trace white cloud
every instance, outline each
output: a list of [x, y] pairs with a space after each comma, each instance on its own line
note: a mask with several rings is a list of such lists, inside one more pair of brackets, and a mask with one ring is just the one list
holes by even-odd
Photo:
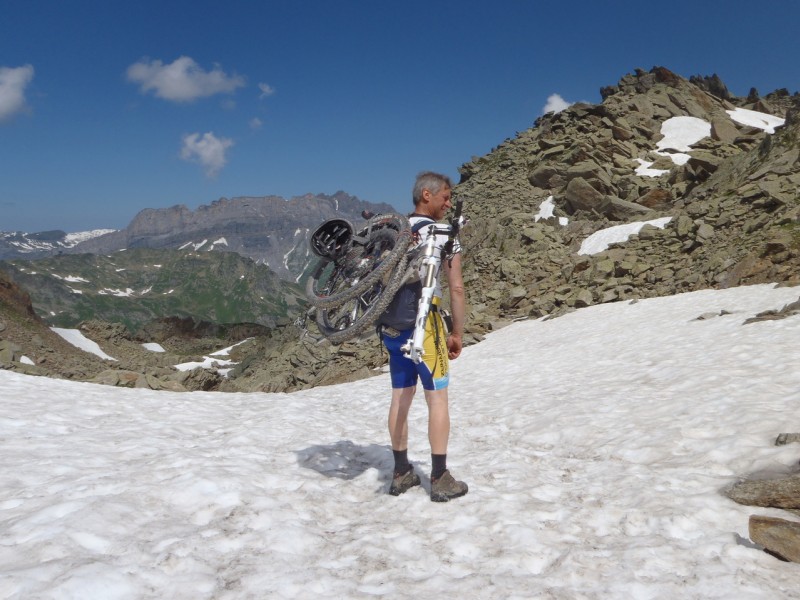
[[261, 91], [259, 98], [264, 98], [272, 95], [275, 93], [275, 89], [271, 86], [265, 83], [259, 83], [258, 86]]
[[34, 74], [34, 69], [32, 65], [26, 65], [18, 68], [0, 67], [0, 121], [10, 118], [15, 114], [24, 110], [26, 106], [25, 99], [25, 88], [33, 78]]
[[183, 144], [180, 155], [182, 159], [200, 164], [208, 177], [215, 177], [227, 162], [226, 155], [227, 150], [234, 145], [233, 140], [225, 138], [217, 138], [211, 131], [201, 135], [197, 133], [185, 135], [182, 139]]
[[164, 64], [159, 60], [147, 61], [143, 60], [130, 66], [127, 71], [129, 81], [140, 84], [142, 93], [153, 91], [155, 96], [168, 100], [179, 102], [192, 101], [198, 98], [210, 96], [220, 93], [231, 93], [246, 84], [244, 78], [237, 75], [228, 75], [217, 66], [210, 71], [205, 71], [190, 57], [182, 56], [170, 64]]
[[557, 113], [562, 111], [569, 107], [572, 103], [565, 100], [558, 94], [553, 94], [548, 97], [546, 104], [543, 109], [543, 114], [551, 112]]
[[252, 130], [256, 130], [260, 129], [263, 125], [263, 121], [259, 118], [258, 117], [254, 117], [249, 121], [249, 125]]

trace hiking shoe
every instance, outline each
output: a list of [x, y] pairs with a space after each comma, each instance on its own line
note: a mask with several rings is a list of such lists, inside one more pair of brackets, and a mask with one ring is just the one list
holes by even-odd
[[431, 479], [431, 500], [435, 502], [446, 502], [451, 499], [463, 496], [468, 492], [468, 485], [464, 482], [454, 480], [448, 469], [441, 477], [435, 480]]
[[421, 482], [419, 476], [414, 471], [413, 467], [404, 474], [394, 476], [389, 490], [389, 494], [396, 496], [406, 492], [406, 491], [415, 486], [420, 485]]

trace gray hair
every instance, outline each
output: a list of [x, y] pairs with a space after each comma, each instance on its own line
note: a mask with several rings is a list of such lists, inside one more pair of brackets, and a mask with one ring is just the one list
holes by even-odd
[[448, 176], [429, 171], [419, 173], [416, 179], [413, 190], [412, 196], [414, 205], [418, 205], [422, 198], [423, 190], [427, 189], [433, 194], [437, 194], [444, 188], [452, 189], [452, 182]]

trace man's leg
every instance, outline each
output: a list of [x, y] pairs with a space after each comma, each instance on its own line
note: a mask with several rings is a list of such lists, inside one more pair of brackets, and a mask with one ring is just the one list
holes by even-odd
[[416, 390], [416, 386], [403, 388], [393, 388], [388, 421], [389, 432], [393, 450], [398, 451], [407, 450], [408, 444], [408, 425], [407, 421], [409, 412], [414, 396]]
[[431, 449], [431, 453], [435, 455], [446, 455], [447, 451], [450, 429], [450, 422], [448, 400], [448, 390], [447, 388], [439, 390], [425, 390], [425, 396], [428, 406], [429, 415], [428, 428], [428, 433]]
[[388, 425], [395, 464], [392, 482], [390, 486], [389, 493], [396, 496], [403, 493], [412, 487], [420, 484], [419, 476], [414, 472], [413, 467], [408, 461], [407, 451], [408, 447], [408, 416], [415, 392], [416, 386], [401, 388], [393, 388], [388, 421]]
[[448, 390], [446, 388], [439, 390], [426, 390], [425, 394], [428, 405], [429, 415], [428, 431], [431, 448], [432, 467], [431, 476], [431, 500], [438, 502], [445, 502], [464, 495], [468, 492], [468, 484], [454, 479], [447, 469], [446, 460], [450, 429]]

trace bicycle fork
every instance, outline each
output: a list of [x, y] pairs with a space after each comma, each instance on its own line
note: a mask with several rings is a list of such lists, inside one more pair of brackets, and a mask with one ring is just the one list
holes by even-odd
[[436, 284], [436, 279], [441, 262], [441, 258], [435, 246], [436, 235], [431, 232], [426, 241], [425, 253], [422, 263], [425, 269], [424, 273], [422, 293], [419, 301], [413, 336], [401, 348], [404, 355], [416, 363], [420, 363], [424, 355], [424, 341], [426, 324], [430, 309]]

